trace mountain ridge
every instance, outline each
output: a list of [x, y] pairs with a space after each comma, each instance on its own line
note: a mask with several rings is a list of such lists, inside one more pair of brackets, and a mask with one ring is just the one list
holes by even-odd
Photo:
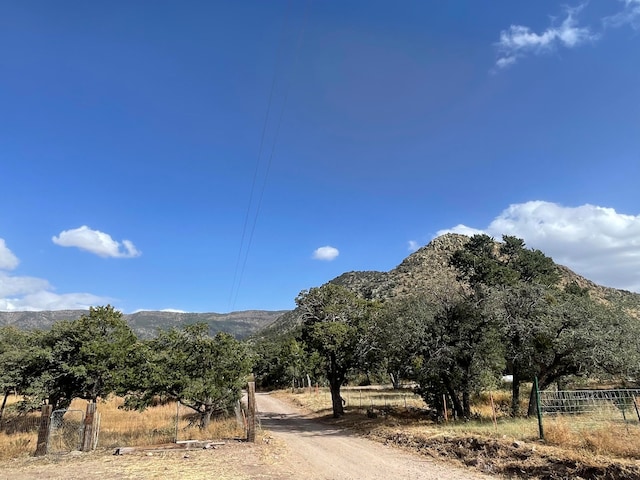
[[[229, 333], [239, 339], [245, 339], [270, 324], [287, 311], [248, 310], [225, 313], [194, 313], [144, 310], [130, 314], [122, 314], [124, 318], [137, 336], [141, 338], [152, 338], [159, 329], [178, 327], [195, 323], [203, 322], [208, 323], [211, 335], [221, 332]], [[88, 310], [58, 310], [54, 311], [22, 311], [0, 312], [0, 326], [7, 326], [11, 325], [21, 329], [49, 329], [55, 322], [63, 320], [75, 320], [84, 314], [88, 314]]]

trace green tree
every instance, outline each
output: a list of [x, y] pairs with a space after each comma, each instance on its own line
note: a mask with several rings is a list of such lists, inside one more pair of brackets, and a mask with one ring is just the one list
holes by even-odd
[[[519, 415], [519, 396], [521, 381], [531, 378], [531, 359], [537, 357], [530, 350], [534, 345], [531, 326], [543, 318], [548, 290], [558, 283], [560, 276], [552, 259], [546, 256], [539, 250], [527, 249], [523, 240], [512, 236], [503, 236], [503, 242], [498, 245], [488, 235], [474, 235], [464, 247], [453, 254], [451, 264], [458, 270], [458, 278], [466, 283], [469, 287], [474, 299], [475, 310], [486, 317], [495, 316], [501, 319], [504, 338], [507, 342], [507, 363], [513, 375], [512, 390], [512, 415]], [[487, 302], [497, 294], [501, 297], [500, 306], [496, 307], [496, 302]]]
[[0, 327], [0, 391], [3, 395], [0, 407], [0, 422], [3, 417], [8, 397], [12, 391], [21, 392], [25, 385], [29, 384], [29, 379], [27, 373], [27, 366], [32, 363], [32, 359], [37, 353], [37, 347], [34, 343], [35, 334], [20, 330], [12, 326]]
[[414, 301], [414, 310], [423, 320], [424, 335], [420, 338], [419, 359], [419, 366], [417, 370], [418, 390], [428, 404], [442, 414], [444, 408], [443, 395], [448, 397], [458, 418], [471, 418], [471, 395], [485, 386], [488, 381], [496, 377], [504, 365], [502, 354], [503, 352], [495, 322], [481, 310], [476, 308], [473, 295], [461, 288], [454, 285], [445, 285], [438, 291], [431, 292], [429, 302]]
[[95, 402], [100, 397], [105, 397], [118, 389], [130, 369], [134, 367], [129, 360], [138, 343], [135, 335], [122, 317], [122, 313], [108, 306], [91, 307], [89, 313], [74, 321], [64, 321], [56, 322], [49, 331], [43, 333], [38, 339], [41, 350], [28, 361], [24, 372], [29, 378], [29, 383], [22, 392], [35, 404], [46, 401], [56, 409], [67, 408], [74, 398], [80, 398]]
[[326, 376], [331, 390], [333, 416], [338, 417], [344, 414], [344, 409], [340, 391], [347, 378], [347, 374], [359, 365], [366, 354], [366, 344], [362, 335], [365, 321], [369, 318], [373, 306], [372, 302], [360, 298], [342, 286], [329, 283], [300, 293], [296, 299], [296, 303], [302, 315], [302, 339], [309, 352], [317, 352], [322, 359]]
[[401, 387], [403, 379], [415, 379], [415, 359], [420, 353], [422, 343], [426, 335], [426, 330], [433, 323], [434, 310], [433, 306], [425, 300], [424, 295], [414, 297], [404, 297], [386, 302], [381, 313], [373, 319], [373, 325], [370, 343], [371, 364], [377, 363], [384, 369], [391, 380], [393, 387], [397, 389]]
[[[306, 351], [301, 341], [295, 338], [294, 333], [271, 338], [259, 340], [253, 344], [253, 349], [255, 362], [254, 371], [257, 386], [264, 389], [275, 388], [285, 388], [292, 385], [303, 385], [307, 377], [317, 379], [319, 371], [317, 353], [310, 353]], [[299, 335], [300, 331], [295, 333]]]
[[127, 408], [145, 409], [156, 396], [170, 397], [199, 413], [201, 428], [207, 428], [213, 415], [225, 413], [233, 409], [240, 396], [252, 366], [252, 360], [244, 344], [225, 333], [219, 333], [213, 339], [208, 335], [209, 327], [205, 322], [186, 326], [182, 330], [174, 329], [161, 331], [156, 338], [145, 343], [140, 354], [147, 359], [136, 375], [130, 379], [126, 404]]

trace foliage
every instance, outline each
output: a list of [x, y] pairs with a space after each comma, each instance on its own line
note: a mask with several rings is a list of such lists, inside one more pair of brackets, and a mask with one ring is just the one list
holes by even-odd
[[432, 305], [426, 301], [424, 297], [406, 297], [397, 300], [387, 302], [379, 315], [373, 319], [372, 327], [370, 356], [374, 358], [371, 362], [377, 361], [386, 372], [391, 380], [395, 389], [400, 388], [402, 379], [416, 379], [416, 357], [419, 353], [421, 345], [434, 314]]
[[333, 414], [335, 418], [343, 415], [344, 411], [340, 390], [349, 372], [361, 364], [367, 353], [368, 343], [364, 341], [365, 323], [371, 316], [374, 308], [373, 302], [359, 298], [344, 287], [330, 283], [320, 287], [301, 292], [296, 301], [302, 317], [302, 331], [301, 338], [309, 352], [316, 352], [323, 363], [325, 373], [331, 389]]
[[137, 339], [123, 318], [121, 313], [109, 305], [101, 307], [91, 307], [89, 313], [74, 321], [61, 321], [54, 324], [51, 330], [41, 333], [33, 333], [33, 346], [30, 357], [24, 359], [24, 373], [26, 380], [21, 391], [34, 405], [47, 400], [55, 409], [68, 407], [73, 398], [80, 398], [96, 402], [98, 397], [105, 397], [116, 390], [132, 366], [128, 360], [131, 352], [135, 349]]
[[129, 394], [126, 402], [127, 408], [143, 409], [150, 405], [156, 396], [169, 397], [196, 411], [200, 416], [200, 426], [205, 429], [209, 424], [213, 414], [226, 412], [232, 409], [240, 398], [241, 390], [251, 369], [251, 358], [244, 345], [228, 334], [220, 333], [213, 338], [208, 336], [208, 326], [203, 323], [185, 326], [181, 331], [175, 328], [160, 332], [156, 338], [141, 345], [140, 355], [144, 362], [144, 367], [139, 369], [136, 376], [132, 377], [126, 385]]
[[253, 343], [254, 362], [254, 373], [257, 387], [264, 389], [279, 389], [294, 385], [303, 385], [307, 377], [317, 379], [323, 374], [317, 352], [308, 352], [304, 347], [303, 343], [293, 335], [281, 335], [268, 338], [263, 338]]
[[33, 352], [33, 347], [30, 334], [12, 327], [2, 327], [0, 330], [0, 391], [2, 398], [0, 409], [0, 421], [2, 420], [9, 394], [13, 391], [21, 390], [29, 381], [26, 374], [26, 367]]

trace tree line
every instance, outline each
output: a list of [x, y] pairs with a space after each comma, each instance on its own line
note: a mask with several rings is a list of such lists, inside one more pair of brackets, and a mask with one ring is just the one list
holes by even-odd
[[[359, 296], [342, 286], [330, 283], [301, 292], [296, 301], [301, 322], [297, 329], [274, 337], [264, 338], [255, 343], [257, 380], [263, 388], [288, 386], [294, 378], [323, 379], [330, 387], [334, 417], [344, 414], [339, 388], [349, 380], [387, 377], [397, 388], [402, 380], [411, 381], [428, 405], [442, 414], [447, 399], [458, 418], [470, 418], [472, 395], [497, 386], [504, 374], [513, 375], [511, 415], [520, 416], [520, 388], [537, 377], [541, 390], [577, 378], [597, 378], [621, 382], [635, 382], [640, 368], [640, 327], [637, 318], [621, 307], [596, 298], [576, 283], [563, 281], [553, 260], [538, 250], [527, 248], [522, 239], [505, 235], [499, 244], [487, 235], [475, 235], [451, 256], [449, 266], [455, 273], [456, 281], [443, 281], [438, 287], [383, 301]], [[535, 405], [531, 396], [527, 414], [533, 413]]]
[[151, 340], [139, 340], [118, 311], [110, 305], [90, 308], [89, 312], [76, 320], [56, 322], [50, 330], [23, 331], [10, 326], [0, 328], [0, 386], [3, 395], [0, 417], [4, 413], [8, 396], [14, 391], [24, 398], [18, 407], [26, 411], [48, 402], [54, 409], [66, 409], [75, 397], [93, 402], [112, 394], [125, 397], [125, 408], [142, 410], [159, 399], [176, 399], [199, 414], [201, 427], [206, 427], [214, 414], [233, 410], [252, 367], [251, 355], [245, 345], [224, 332], [210, 338], [207, 324], [195, 324], [161, 331]]
[[0, 388], [3, 395], [0, 420], [10, 393], [16, 392], [24, 398], [19, 407], [29, 410], [48, 402], [55, 409], [67, 408], [75, 397], [94, 402], [111, 394], [125, 397], [125, 408], [143, 409], [159, 399], [177, 400], [200, 414], [200, 426], [207, 426], [213, 415], [231, 410], [236, 403], [248, 376], [253, 370], [259, 388], [284, 388], [293, 383], [325, 382], [330, 388], [334, 416], [345, 413], [340, 388], [347, 382], [391, 381], [396, 388], [409, 380], [428, 405], [441, 415], [447, 401], [459, 418], [470, 418], [472, 395], [497, 386], [505, 374], [513, 375], [511, 415], [531, 414], [535, 404], [530, 400], [528, 412], [520, 412], [520, 392], [522, 385], [537, 376], [541, 390], [577, 378], [597, 378], [620, 382], [635, 382], [640, 372], [640, 321], [622, 306], [591, 297], [588, 289], [562, 279], [554, 262], [540, 251], [527, 248], [521, 239], [505, 235], [500, 243], [485, 235], [476, 235], [450, 256], [449, 267], [456, 280], [442, 280], [436, 287], [382, 300], [359, 294], [333, 283], [303, 291], [296, 297], [298, 326], [274, 336], [242, 342], [223, 332], [211, 338], [206, 323], [159, 331], [155, 339], [139, 340], [118, 311], [110, 306], [94, 307], [77, 320], [56, 322], [49, 331], [24, 331], [11, 327], [0, 327]]

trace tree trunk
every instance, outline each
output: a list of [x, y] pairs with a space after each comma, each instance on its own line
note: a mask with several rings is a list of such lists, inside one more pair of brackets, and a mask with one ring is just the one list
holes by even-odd
[[327, 372], [327, 376], [329, 381], [332, 401], [333, 418], [338, 418], [344, 415], [344, 408], [342, 398], [340, 394], [340, 390], [345, 377], [345, 373], [338, 365], [335, 354], [331, 353], [330, 358], [329, 367]]
[[204, 429], [208, 428], [211, 422], [211, 418], [213, 413], [213, 407], [205, 407], [205, 411], [201, 413], [200, 428]]
[[471, 417], [470, 399], [470, 395], [469, 388], [466, 387], [462, 393], [462, 406], [464, 413], [464, 415], [463, 415], [465, 419], [470, 419]]
[[333, 417], [338, 418], [344, 415], [344, 407], [342, 398], [340, 393], [341, 383], [343, 382], [330, 381], [330, 388], [332, 401]]
[[464, 412], [463, 407], [453, 388], [447, 383], [445, 387], [453, 404], [453, 409], [457, 418], [464, 418]]
[[470, 396], [471, 396], [470, 389], [471, 391], [471, 363], [469, 362], [465, 367], [465, 373], [463, 378], [462, 389], [462, 400], [463, 416], [466, 420], [471, 418]]
[[10, 393], [10, 389], [6, 389], [8, 390], [5, 390], [2, 405], [0, 408], [0, 426], [1, 428], [1, 423], [4, 413], [8, 397]]
[[395, 375], [389, 371], [389, 375], [392, 383], [393, 389], [397, 390], [401, 388], [400, 374], [397, 371]]
[[520, 412], [520, 405], [519, 401], [520, 395], [520, 377], [518, 369], [516, 365], [514, 365], [513, 370], [512, 391], [511, 412], [511, 416], [515, 418], [519, 416]]

